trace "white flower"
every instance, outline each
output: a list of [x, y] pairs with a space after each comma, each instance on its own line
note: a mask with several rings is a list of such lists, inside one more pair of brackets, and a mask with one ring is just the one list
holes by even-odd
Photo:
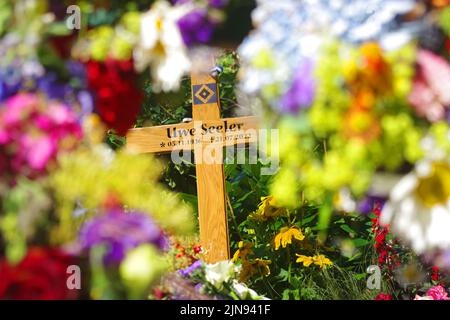
[[402, 238], [411, 243], [413, 249], [420, 254], [433, 249], [447, 249], [450, 245], [450, 162], [448, 157], [439, 160], [434, 157], [434, 160], [426, 159], [417, 163], [414, 171], [403, 177], [392, 190], [390, 194], [390, 198], [383, 210], [381, 216], [381, 223], [391, 225], [392, 231]]
[[229, 281], [234, 277], [239, 270], [237, 266], [231, 261], [226, 260], [224, 261], [218, 262], [214, 264], [207, 264], [205, 267], [205, 274], [206, 280], [218, 289], [222, 288], [223, 284]]
[[414, 299], [415, 300], [435, 300], [430, 296], [422, 296], [416, 295]]
[[336, 196], [334, 200], [334, 205], [337, 209], [342, 211], [345, 212], [354, 212], [356, 209], [356, 203], [352, 195], [350, 190], [347, 188], [341, 188]]
[[149, 65], [154, 83], [154, 91], [166, 91], [177, 90], [182, 76], [190, 70], [190, 62], [187, 55], [187, 50], [183, 42], [181, 34], [177, 24], [178, 19], [190, 10], [190, 6], [184, 5], [171, 6], [167, 1], [158, 1], [153, 5], [149, 11], [141, 16], [140, 42], [134, 51], [135, 68], [139, 71], [143, 71]]
[[235, 292], [239, 297], [240, 298], [246, 300], [269, 300], [269, 299], [263, 296], [261, 296], [256, 292], [248, 287], [244, 284], [239, 282], [235, 279], [232, 284], [232, 287]]

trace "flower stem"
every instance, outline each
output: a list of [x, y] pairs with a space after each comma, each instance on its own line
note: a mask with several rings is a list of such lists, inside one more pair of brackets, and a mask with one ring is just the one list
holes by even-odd
[[236, 234], [237, 234], [239, 239], [242, 240], [244, 240], [243, 239], [239, 231], [238, 225], [236, 219], [234, 212], [234, 210], [231, 204], [230, 198], [229, 198], [228, 194], [226, 194], [226, 198], [227, 204], [229, 208], [231, 218], [234, 226], [236, 230]]
[[290, 249], [288, 246], [287, 251], [289, 264], [288, 267], [288, 282], [290, 285], [291, 279], [291, 272], [292, 268], [291, 253]]

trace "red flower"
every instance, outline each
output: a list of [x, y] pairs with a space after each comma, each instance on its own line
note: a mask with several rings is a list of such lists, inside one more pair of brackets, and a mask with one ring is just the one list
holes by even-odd
[[154, 288], [153, 290], [153, 294], [156, 300], [162, 300], [167, 294], [159, 288]]
[[198, 254], [199, 253], [200, 253], [202, 249], [200, 245], [197, 245], [193, 247], [194, 253]]
[[75, 264], [75, 259], [68, 255], [57, 249], [36, 247], [28, 249], [27, 254], [21, 262], [16, 265], [11, 265], [4, 258], [0, 263], [0, 299], [16, 299], [21, 300], [25, 299], [40, 300], [50, 300], [75, 299], [78, 295], [77, 290], [71, 290], [67, 288], [67, 280], [70, 275], [66, 272], [69, 265]]
[[435, 266], [434, 266], [430, 269], [432, 269], [432, 273], [431, 278], [432, 280], [437, 282], [438, 280], [439, 282], [439, 276], [440, 278], [439, 271], [439, 267]]
[[375, 300], [393, 300], [393, 299], [392, 295], [381, 293], [377, 295], [374, 299]]
[[376, 217], [371, 219], [372, 223], [372, 232], [374, 236], [375, 241], [374, 246], [378, 261], [381, 267], [387, 267], [389, 271], [399, 266], [400, 266], [400, 258], [398, 252], [394, 249], [395, 240], [388, 240], [389, 229], [389, 225], [381, 225], [379, 219], [381, 212], [381, 208], [378, 206], [374, 207], [372, 212], [374, 213]]
[[95, 103], [97, 112], [108, 127], [114, 129], [120, 135], [125, 135], [127, 131], [135, 122], [139, 112], [142, 99], [141, 91], [135, 85], [136, 79], [136, 75], [133, 68], [133, 64], [131, 60], [122, 61], [110, 59], [103, 63], [95, 61], [91, 61], [87, 62], [87, 75], [89, 88], [95, 93], [96, 97]]

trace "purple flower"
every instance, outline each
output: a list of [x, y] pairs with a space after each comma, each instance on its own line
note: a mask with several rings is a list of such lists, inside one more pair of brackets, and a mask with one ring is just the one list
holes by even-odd
[[199, 283], [195, 285], [195, 290], [197, 290], [197, 292], [201, 292], [201, 290], [203, 286], [203, 284]]
[[105, 263], [118, 263], [122, 261], [128, 251], [144, 243], [151, 243], [163, 250], [167, 249], [168, 245], [167, 240], [162, 231], [155, 223], [152, 218], [145, 214], [137, 212], [132, 212], [126, 213], [119, 209], [113, 209], [108, 212], [95, 217], [95, 218], [85, 224], [82, 228], [79, 235], [79, 241], [82, 249], [90, 249], [99, 245], [107, 245], [108, 248], [104, 258]]
[[[226, 6], [229, 2], [229, 0], [208, 0], [208, 4], [210, 7], [217, 8], [222, 8]], [[182, 4], [191, 3], [194, 1], [192, 0], [172, 0], [172, 4], [174, 5], [178, 5]]]
[[172, 4], [175, 5], [179, 5], [189, 3], [193, 1], [191, 0], [172, 0]]
[[196, 261], [188, 267], [187, 268], [178, 270], [178, 271], [181, 275], [185, 277], [189, 277], [194, 271], [202, 267], [202, 263], [203, 264], [201, 260], [198, 260]]
[[282, 98], [281, 101], [281, 111], [286, 113], [295, 114], [301, 109], [299, 108], [305, 108], [311, 105], [313, 101], [315, 93], [315, 81], [313, 76], [313, 72], [314, 66], [311, 60], [305, 59], [301, 64], [295, 73], [295, 75], [291, 86]]
[[228, 4], [229, 0], [208, 0], [208, 3], [211, 7], [216, 8], [222, 8]]
[[357, 209], [360, 213], [364, 214], [368, 214], [372, 212], [374, 208], [378, 205], [380, 206], [380, 210], [384, 205], [387, 199], [386, 197], [371, 195], [372, 194], [367, 194], [363, 199], [359, 201], [357, 205]]
[[82, 118], [93, 109], [93, 101], [92, 94], [87, 90], [86, 71], [86, 67], [82, 63], [75, 61], [67, 61], [65, 65], [65, 72], [70, 77], [70, 81], [65, 81], [58, 76], [55, 72], [48, 72], [39, 76], [23, 76], [16, 68], [10, 67], [4, 69], [0, 69], [0, 101], [5, 100], [21, 91], [28, 92], [42, 92], [51, 100], [58, 100], [72, 107], [73, 111], [78, 114], [78, 118]]
[[19, 73], [13, 68], [7, 68], [0, 71], [0, 101], [6, 100], [8, 98], [14, 95], [18, 92], [21, 87], [21, 77]]
[[208, 13], [206, 9], [198, 9], [190, 12], [178, 20], [178, 26], [180, 30], [184, 43], [188, 46], [198, 43], [207, 43], [211, 38], [213, 34], [213, 24], [208, 17]]
[[65, 67], [67, 71], [70, 75], [72, 79], [76, 79], [84, 89], [87, 85], [87, 74], [85, 65], [82, 63], [74, 60], [70, 60], [65, 63]]
[[53, 99], [57, 99], [62, 101], [66, 101], [68, 96], [72, 93], [72, 91], [69, 85], [59, 82], [56, 73], [48, 73], [42, 77], [37, 80], [37, 90], [45, 93], [48, 98]]

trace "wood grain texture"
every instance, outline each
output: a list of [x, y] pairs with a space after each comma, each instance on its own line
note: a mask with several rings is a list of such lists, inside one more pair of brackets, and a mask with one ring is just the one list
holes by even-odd
[[[222, 134], [218, 135], [209, 133], [203, 134], [204, 130], [196, 131], [193, 136], [187, 135], [180, 137], [172, 138], [168, 138], [167, 129], [172, 133], [174, 129], [178, 131], [188, 132], [195, 126], [194, 122], [130, 129], [127, 134], [126, 139], [126, 147], [129, 151], [137, 153], [166, 153], [176, 149], [193, 150], [195, 144], [191, 140], [198, 141], [200, 138], [206, 144], [211, 143], [211, 137], [213, 136], [224, 146], [253, 143], [257, 141], [258, 118], [254, 116], [245, 116], [247, 117], [227, 118], [216, 120], [211, 120], [201, 121], [201, 125], [207, 128], [215, 127], [216, 132], [220, 126]], [[229, 130], [225, 133], [225, 127]]]
[[[199, 217], [200, 233], [200, 240], [205, 253], [206, 262], [213, 263], [224, 260], [230, 259], [229, 239], [228, 230], [225, 191], [226, 193], [224, 174], [223, 163], [198, 163], [198, 158], [203, 156], [201, 148], [194, 147], [194, 154], [197, 162], [196, 167], [197, 186]], [[219, 96], [216, 80], [208, 75], [202, 75], [192, 74], [191, 76], [193, 103], [193, 121], [207, 121], [220, 119], [220, 101], [216, 98], [212, 103], [202, 104], [195, 104], [194, 99], [195, 91], [193, 86], [204, 84], [214, 84], [216, 87], [216, 96]], [[223, 149], [219, 146], [214, 149], [216, 157], [222, 159]]]

